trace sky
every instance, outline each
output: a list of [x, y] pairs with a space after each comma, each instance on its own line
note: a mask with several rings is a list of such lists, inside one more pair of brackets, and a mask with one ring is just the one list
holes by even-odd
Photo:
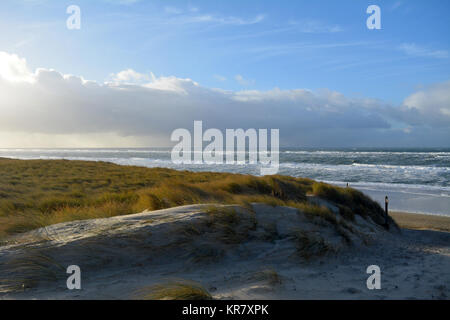
[[[232, 0], [202, 1], [88, 0], [84, 1], [38, 0], [2, 0], [0, 4], [0, 147], [136, 147], [169, 145], [170, 132], [177, 128], [192, 128], [194, 120], [203, 120], [206, 127], [220, 128], [280, 128], [280, 144], [285, 146], [320, 147], [450, 147], [450, 21], [448, 17], [450, 2], [439, 0], [378, 0], [304, 1]], [[366, 21], [370, 15], [365, 11], [370, 4], [381, 8], [381, 29], [367, 29]], [[81, 29], [67, 29], [66, 22], [70, 15], [66, 11], [71, 4], [81, 9]]]

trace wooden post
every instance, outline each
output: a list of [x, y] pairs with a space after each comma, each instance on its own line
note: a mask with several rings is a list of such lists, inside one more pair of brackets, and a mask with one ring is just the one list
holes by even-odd
[[385, 196], [385, 224], [387, 228], [388, 226], [388, 205], [389, 201], [388, 196]]

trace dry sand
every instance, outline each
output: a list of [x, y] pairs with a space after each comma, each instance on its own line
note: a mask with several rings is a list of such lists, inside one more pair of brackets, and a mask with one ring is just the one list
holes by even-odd
[[[0, 290], [0, 299], [125, 299], [140, 298], [135, 293], [144, 287], [176, 278], [200, 282], [215, 299], [450, 299], [450, 232], [403, 229], [400, 233], [392, 226], [388, 232], [369, 219], [358, 218], [349, 229], [337, 233], [333, 226], [321, 220], [311, 221], [291, 208], [254, 205], [256, 221], [245, 219], [236, 226], [236, 234], [226, 228], [211, 232], [204, 224], [206, 205], [193, 205], [118, 217], [63, 223], [32, 232], [18, 239], [21, 243], [0, 247], [0, 273], [3, 278], [18, 280], [20, 276], [27, 284], [22, 288], [22, 280], [13, 282], [17, 287]], [[312, 259], [298, 257], [298, 233], [304, 232], [322, 238], [330, 252], [320, 256], [314, 254], [320, 252], [321, 246], [311, 246]], [[72, 264], [80, 265], [82, 272], [82, 290], [67, 290], [65, 268]], [[381, 269], [381, 290], [369, 290], [365, 284], [369, 275], [365, 271], [369, 265], [378, 265]], [[250, 236], [234, 242], [235, 237], [250, 232]], [[343, 241], [342, 232], [350, 239], [350, 243]], [[257, 228], [249, 230], [254, 222]]]
[[450, 232], [450, 216], [443, 216], [420, 214], [400, 212], [391, 212], [390, 215], [397, 223], [401, 228], [421, 230], [430, 230]]

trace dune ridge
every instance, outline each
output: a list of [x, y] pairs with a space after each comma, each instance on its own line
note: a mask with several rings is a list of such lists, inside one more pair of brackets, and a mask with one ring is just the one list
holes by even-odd
[[[399, 237], [400, 231], [392, 221], [388, 228], [375, 222], [368, 216], [364, 217], [356, 215], [354, 220], [341, 215], [337, 206], [329, 201], [311, 195], [307, 201], [329, 207], [336, 220], [321, 216], [312, 216], [296, 208], [253, 203], [250, 207], [211, 204], [191, 205], [108, 218], [66, 222], [39, 229], [15, 237], [11, 243], [0, 248], [2, 299], [52, 298], [61, 299], [134, 299], [160, 297], [152, 291], [158, 286], [196, 281], [202, 284], [213, 299], [258, 298], [318, 298], [299, 290], [300, 282], [307, 280], [309, 288], [314, 277], [318, 282], [313, 286], [320, 291], [319, 297], [330, 298], [355, 295], [363, 289], [349, 289], [348, 284], [344, 285], [339, 295], [333, 296], [334, 289], [324, 287], [323, 283], [332, 273], [326, 272], [327, 266], [332, 270], [339, 261], [346, 263], [346, 259], [355, 259], [383, 239]], [[73, 264], [79, 265], [82, 271], [83, 291], [69, 291], [65, 286], [66, 275], [65, 268]], [[360, 279], [366, 278], [364, 265], [361, 265]], [[365, 281], [360, 280], [360, 287], [365, 286]], [[142, 293], [147, 287], [150, 292]]]

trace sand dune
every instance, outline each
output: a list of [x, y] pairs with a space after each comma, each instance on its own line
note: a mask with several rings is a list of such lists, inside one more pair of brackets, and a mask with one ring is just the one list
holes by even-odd
[[[150, 296], [141, 292], [154, 290], [153, 285], [186, 280], [199, 282], [214, 299], [446, 299], [450, 296], [450, 234], [436, 231], [404, 230], [400, 232], [392, 221], [388, 231], [370, 219], [355, 215], [355, 221], [344, 220], [332, 204], [316, 198], [310, 200], [330, 207], [336, 218], [335, 222], [325, 217], [309, 217], [293, 208], [253, 204], [251, 208], [230, 206], [192, 205], [111, 218], [69, 222], [51, 226], [31, 232], [16, 238], [9, 244], [0, 248], [1, 299], [138, 299]], [[70, 265], [77, 265], [81, 267], [82, 290], [68, 290], [66, 286], [66, 268]], [[366, 285], [368, 265], [378, 265], [381, 269], [381, 290], [369, 290]]]

